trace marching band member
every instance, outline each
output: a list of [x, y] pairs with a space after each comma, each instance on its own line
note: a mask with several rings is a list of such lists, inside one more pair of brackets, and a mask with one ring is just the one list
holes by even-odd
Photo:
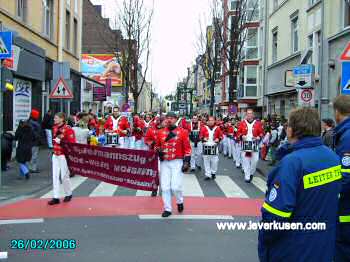
[[138, 149], [142, 149], [143, 147], [143, 139], [145, 126], [145, 122], [140, 119], [138, 115], [135, 115], [133, 119], [133, 124], [134, 122], [133, 128], [133, 132], [132, 134], [135, 138], [135, 147]]
[[119, 106], [118, 108], [117, 106], [113, 108], [113, 112], [112, 114], [107, 120], [104, 126], [106, 133], [113, 133], [118, 134], [120, 138], [119, 139], [120, 147], [125, 147], [125, 139], [130, 133], [130, 125], [126, 117], [120, 115], [119, 110]]
[[69, 127], [66, 123], [66, 118], [64, 113], [57, 113], [54, 118], [53, 137], [53, 149], [52, 164], [53, 186], [53, 198], [47, 203], [50, 205], [55, 205], [60, 203], [59, 197], [60, 179], [60, 175], [61, 177], [65, 195], [63, 202], [67, 202], [71, 201], [72, 197], [72, 192], [69, 171], [67, 164], [66, 158], [64, 154], [63, 149], [61, 145], [62, 142], [74, 143], [76, 142], [75, 135], [73, 129]]
[[228, 152], [228, 157], [231, 158], [233, 157], [233, 139], [234, 129], [231, 121], [228, 121], [227, 123], [226, 132], [226, 136], [227, 140], [226, 140]]
[[252, 109], [248, 109], [246, 114], [246, 118], [239, 124], [238, 135], [241, 138], [243, 147], [242, 150], [242, 165], [245, 176], [245, 182], [250, 183], [253, 178], [259, 158], [259, 153], [258, 144], [259, 140], [263, 137], [264, 133], [262, 125], [260, 121], [254, 119], [254, 112]]
[[239, 168], [241, 165], [241, 143], [240, 138], [238, 135], [239, 122], [237, 121], [234, 126], [233, 141], [234, 146], [233, 147], [233, 155], [236, 168]]
[[197, 115], [194, 115], [191, 122], [189, 126], [191, 147], [192, 147], [191, 164], [191, 172], [195, 172], [196, 168], [196, 167], [201, 168], [201, 154], [202, 144], [199, 138], [199, 135], [201, 127], [201, 123], [200, 123]]
[[[160, 117], [156, 117], [152, 122], [145, 135], [144, 140], [145, 143], [149, 150], [155, 150], [156, 138], [157, 140], [158, 133], [163, 127], [162, 123], [162, 119]], [[157, 191], [159, 190], [153, 190], [151, 196], [153, 197], [157, 196]], [[158, 162], [158, 166], [160, 166], [160, 162]]]
[[207, 120], [207, 125], [202, 127], [200, 133], [200, 138], [203, 144], [203, 158], [206, 180], [215, 179], [218, 166], [219, 159], [218, 152], [218, 145], [222, 139], [223, 135], [219, 126], [215, 126], [215, 118], [211, 116]]
[[148, 114], [144, 117], [146, 118], [142, 121], [144, 121], [144, 127], [145, 125], [144, 129], [145, 128], [144, 132], [146, 133], [148, 129], [149, 128], [150, 128], [153, 121], [152, 116]]
[[190, 166], [191, 152], [191, 147], [187, 130], [177, 126], [176, 123], [177, 118], [176, 114], [172, 112], [168, 112], [166, 116], [166, 127], [160, 130], [157, 137], [155, 148], [159, 152], [160, 166], [160, 181], [162, 192], [162, 196], [164, 204], [164, 212], [162, 213], [162, 217], [167, 217], [172, 214], [171, 195], [171, 190], [176, 198], [177, 208], [179, 213], [182, 213], [184, 209], [183, 198], [183, 180], [184, 172], [187, 172]]

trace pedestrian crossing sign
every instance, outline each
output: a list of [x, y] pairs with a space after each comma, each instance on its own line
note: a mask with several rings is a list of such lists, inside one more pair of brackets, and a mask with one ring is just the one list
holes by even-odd
[[57, 82], [50, 94], [49, 97], [51, 99], [73, 99], [73, 94], [70, 88], [66, 82], [63, 78], [60, 78]]
[[341, 93], [344, 95], [350, 95], [350, 61], [343, 61], [342, 63], [342, 67], [341, 84]]
[[0, 32], [0, 59], [12, 58], [12, 32]]

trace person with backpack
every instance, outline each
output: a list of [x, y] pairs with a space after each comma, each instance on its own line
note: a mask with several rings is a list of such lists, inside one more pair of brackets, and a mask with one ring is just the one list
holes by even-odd
[[271, 163], [268, 165], [273, 166], [274, 166], [276, 162], [276, 150], [279, 144], [278, 131], [276, 124], [277, 123], [272, 123], [271, 126], [271, 134], [269, 144], [269, 148], [271, 156]]

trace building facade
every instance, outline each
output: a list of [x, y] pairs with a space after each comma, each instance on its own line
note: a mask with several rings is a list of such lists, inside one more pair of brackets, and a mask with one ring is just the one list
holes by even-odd
[[[64, 105], [64, 111], [68, 113], [80, 107], [80, 62], [82, 27], [82, 0], [18, 0], [14, 1], [0, 0], [0, 27], [1, 31], [11, 31], [13, 34], [13, 45], [19, 54], [14, 63], [19, 65], [11, 70], [15, 89], [13, 93], [7, 92], [4, 95], [3, 108], [6, 113], [4, 117], [4, 130], [13, 130], [17, 127], [19, 120], [28, 118], [31, 109], [36, 108], [44, 114], [49, 108], [56, 112], [61, 109], [59, 101], [52, 100], [48, 98], [49, 94], [53, 87], [54, 82], [52, 82], [54, 74], [53, 67], [54, 62], [67, 62], [69, 65], [69, 69], [66, 75], [72, 82], [71, 88], [74, 94], [74, 99], [66, 102]], [[26, 99], [20, 99], [21, 96], [26, 97]]]

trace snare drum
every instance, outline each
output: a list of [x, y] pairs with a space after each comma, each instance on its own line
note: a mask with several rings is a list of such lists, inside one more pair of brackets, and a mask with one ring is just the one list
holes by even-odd
[[258, 146], [258, 141], [243, 141], [242, 144], [242, 151], [247, 152], [258, 152], [259, 147]]
[[106, 144], [115, 145], [119, 144], [119, 135], [115, 134], [106, 134]]
[[215, 145], [207, 145], [203, 144], [203, 155], [217, 155], [217, 147], [216, 143]]

